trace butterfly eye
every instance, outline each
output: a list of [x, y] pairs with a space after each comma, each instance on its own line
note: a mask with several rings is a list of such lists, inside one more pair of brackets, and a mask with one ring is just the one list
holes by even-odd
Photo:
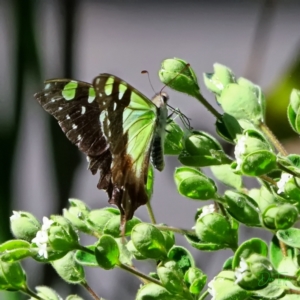
[[160, 94], [161, 100], [162, 101], [165, 103], [167, 103], [167, 102], [169, 99], [169, 97], [167, 93], [163, 92]]

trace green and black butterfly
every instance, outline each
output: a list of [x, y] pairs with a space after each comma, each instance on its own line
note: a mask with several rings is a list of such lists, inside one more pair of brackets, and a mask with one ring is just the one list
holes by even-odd
[[109, 203], [114, 204], [119, 208], [121, 216], [121, 226], [123, 230], [127, 220], [130, 220], [138, 207], [147, 203], [149, 197], [146, 189], [150, 158], [155, 168], [161, 171], [164, 167], [163, 152], [163, 147], [167, 117], [167, 96], [164, 92], [157, 95], [151, 101], [145, 96], [126, 82], [115, 76], [108, 74], [101, 74], [93, 80], [93, 84], [67, 79], [53, 79], [45, 81], [44, 91], [35, 94], [35, 97], [45, 110], [55, 117], [63, 131], [71, 142], [77, 145], [80, 150], [86, 154], [92, 174], [96, 174], [99, 169], [100, 177], [97, 188], [106, 190], [109, 197]]

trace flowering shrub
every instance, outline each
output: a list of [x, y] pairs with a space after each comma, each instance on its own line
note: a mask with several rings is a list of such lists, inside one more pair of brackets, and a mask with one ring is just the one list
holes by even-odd
[[[62, 299], [55, 291], [46, 287], [37, 287], [35, 292], [28, 288], [25, 272], [20, 265], [21, 260], [30, 257], [40, 262], [50, 263], [65, 282], [80, 284], [87, 289], [94, 299], [102, 299], [94, 293], [85, 280], [84, 267], [99, 267], [106, 270], [121, 268], [140, 278], [142, 285], [136, 295], [136, 300], [157, 299], [162, 300], [205, 299], [209, 297], [215, 300], [243, 299], [300, 299], [298, 249], [300, 245], [300, 229], [293, 227], [298, 218], [300, 206], [300, 156], [295, 154], [289, 155], [264, 123], [265, 99], [260, 87], [244, 78], [236, 78], [232, 71], [223, 65], [215, 64], [213, 73], [204, 73], [204, 82], [224, 111], [221, 115], [202, 97], [195, 73], [187, 63], [179, 59], [168, 59], [163, 62], [159, 74], [161, 81], [176, 90], [187, 94], [199, 100], [216, 118], [216, 131], [221, 138], [235, 146], [234, 152], [235, 158], [229, 157], [215, 138], [204, 132], [187, 128], [183, 129], [174, 122], [168, 123], [164, 154], [176, 155], [183, 165], [175, 170], [174, 177], [178, 192], [184, 197], [199, 201], [213, 200], [214, 204], [204, 205], [199, 204], [193, 229], [181, 229], [166, 225], [144, 223], [136, 217], [127, 222], [123, 237], [120, 228], [120, 214], [117, 209], [111, 208], [92, 210], [82, 201], [70, 198], [70, 209], [65, 209], [62, 216], [45, 217], [42, 225], [32, 214], [25, 212], [14, 212], [11, 218], [11, 229], [16, 239], [0, 244], [0, 289], [24, 292], [33, 299]], [[207, 283], [207, 277], [195, 264], [193, 257], [186, 248], [176, 245], [174, 233], [183, 234], [191, 246], [201, 251], [215, 251], [228, 248], [234, 252], [224, 263], [218, 274]], [[272, 232], [274, 236], [269, 246], [260, 238], [252, 238], [240, 244], [238, 238], [239, 224], [260, 228]], [[293, 90], [288, 108], [288, 119], [293, 129], [299, 134], [298, 117], [300, 113], [300, 91]], [[157, 267], [151, 274], [144, 274], [134, 267], [134, 260], [156, 259]], [[222, 195], [214, 181], [203, 173], [199, 167], [210, 167], [216, 179], [229, 187]], [[243, 176], [256, 176], [261, 188], [248, 189], [243, 185]], [[91, 245], [82, 245], [79, 240], [79, 231], [95, 237], [95, 243]], [[149, 175], [147, 190], [151, 192], [153, 181]], [[78, 296], [71, 295], [67, 299], [82, 299]]]

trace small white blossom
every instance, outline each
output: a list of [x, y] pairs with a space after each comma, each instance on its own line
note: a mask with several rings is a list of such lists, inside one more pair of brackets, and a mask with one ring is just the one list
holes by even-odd
[[286, 183], [293, 177], [291, 174], [286, 173], [282, 173], [281, 176], [280, 180], [277, 183], [278, 190], [277, 193], [279, 194], [284, 192], [284, 188]]
[[246, 151], [246, 145], [245, 143], [247, 139], [247, 136], [242, 136], [238, 141], [235, 147], [234, 153], [236, 158], [237, 166], [237, 170], [241, 168], [240, 167], [242, 162], [242, 156]]
[[49, 237], [47, 231], [54, 222], [46, 217], [43, 217], [43, 224], [41, 230], [37, 232], [36, 237], [32, 239], [32, 243], [34, 243], [37, 245], [38, 249], [38, 254], [46, 259], [48, 258], [48, 253], [47, 249], [48, 245], [47, 245]]
[[44, 231], [48, 230], [50, 227], [54, 222], [55, 221], [51, 220], [44, 216], [43, 218], [43, 222], [42, 229]]
[[38, 245], [45, 244], [48, 242], [48, 233], [45, 231], [41, 230], [37, 232], [36, 237], [32, 239], [32, 243], [34, 243]]
[[236, 268], [235, 273], [236, 280], [235, 282], [236, 284], [242, 280], [243, 278], [243, 273], [248, 270], [248, 266], [247, 263], [244, 258], [241, 258], [241, 260], [238, 268]]
[[40, 246], [39, 244], [38, 250], [39, 248], [38, 253], [40, 256], [45, 258], [46, 259], [48, 258], [47, 245], [48, 244], [41, 244]]
[[201, 214], [197, 217], [199, 218], [204, 217], [204, 216], [214, 212], [216, 211], [216, 208], [214, 204], [210, 204], [210, 205], [203, 206]]
[[21, 214], [19, 212], [15, 211], [13, 211], [13, 215], [10, 217], [10, 221], [11, 221], [21, 218]]

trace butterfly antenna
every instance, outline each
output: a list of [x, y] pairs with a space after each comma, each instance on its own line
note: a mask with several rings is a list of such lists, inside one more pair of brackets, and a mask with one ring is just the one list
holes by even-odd
[[156, 93], [152, 84], [149, 73], [147, 70], [143, 70], [142, 69], [141, 74], [147, 74], [150, 85], [155, 95], [155, 93]]

